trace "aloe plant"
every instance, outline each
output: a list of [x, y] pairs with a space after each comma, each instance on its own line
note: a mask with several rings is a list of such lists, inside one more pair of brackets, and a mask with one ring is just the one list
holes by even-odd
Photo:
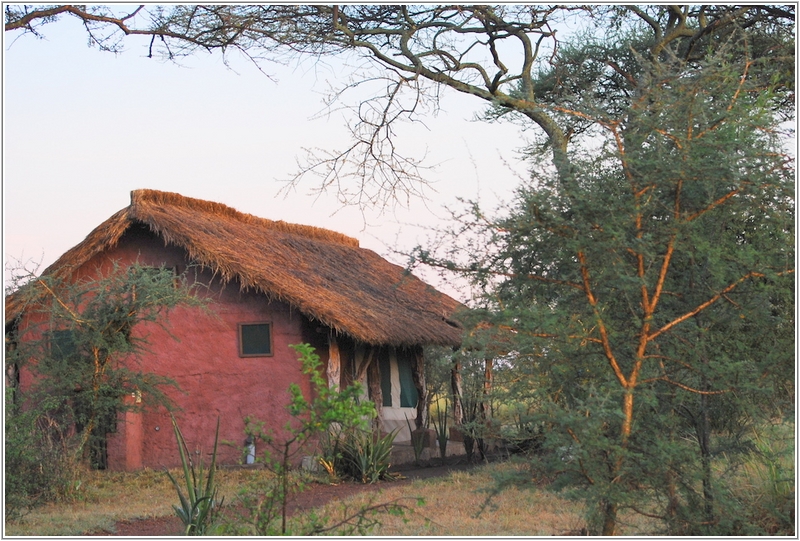
[[414, 452], [415, 458], [415, 464], [419, 464], [424, 448], [425, 442], [423, 434], [417, 433], [412, 428], [410, 421], [407, 415], [405, 417], [408, 428]]
[[190, 458], [187, 445], [174, 417], [171, 416], [172, 423], [179, 450], [183, 471], [186, 494], [176, 479], [169, 471], [165, 472], [173, 484], [180, 500], [180, 506], [173, 505], [174, 510], [184, 525], [183, 535], [205, 535], [213, 525], [223, 504], [224, 498], [217, 503], [216, 498], [218, 490], [215, 480], [217, 450], [219, 431], [219, 417], [217, 423], [212, 457], [207, 478], [201, 461], [197, 470]]
[[342, 446], [343, 464], [344, 468], [349, 475], [365, 484], [393, 478], [389, 471], [393, 443], [398, 431], [396, 430], [381, 437], [378, 431], [368, 430], [354, 430], [347, 435]]
[[445, 399], [445, 406], [443, 410], [441, 408], [437, 408], [437, 417], [439, 421], [437, 425], [436, 419], [432, 421], [435, 431], [443, 465], [446, 460], [446, 450], [449, 437], [447, 419], [448, 403]]

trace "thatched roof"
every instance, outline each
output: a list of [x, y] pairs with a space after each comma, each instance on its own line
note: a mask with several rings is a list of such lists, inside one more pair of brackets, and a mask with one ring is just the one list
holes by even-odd
[[[399, 266], [390, 263], [371, 250], [360, 248], [357, 240], [326, 229], [269, 220], [242, 213], [224, 205], [153, 190], [136, 190], [131, 193], [131, 204], [113, 215], [45, 270], [43, 274], [65, 277], [97, 254], [114, 247], [128, 228], [145, 226], [166, 243], [184, 248], [193, 262], [212, 269], [225, 283], [236, 283], [244, 290], [254, 290], [292, 305], [309, 317], [362, 342], [400, 346], [427, 344], [458, 346], [462, 329], [450, 319], [461, 304], [424, 283]], [[6, 324], [16, 317], [21, 309], [12, 297], [6, 299]]]

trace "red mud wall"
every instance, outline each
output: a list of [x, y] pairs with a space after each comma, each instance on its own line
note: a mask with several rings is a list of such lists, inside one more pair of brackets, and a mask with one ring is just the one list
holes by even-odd
[[[147, 351], [128, 361], [134, 369], [170, 377], [178, 384], [180, 390], [170, 387], [164, 389], [179, 409], [175, 416], [191, 453], [205, 457], [206, 465], [212, 449], [216, 420], [220, 419], [220, 440], [235, 443], [236, 447], [220, 444], [218, 452], [218, 463], [234, 464], [240, 461], [244, 438], [244, 418], [251, 415], [279, 433], [290, 418], [286, 408], [289, 400], [288, 386], [298, 382], [307, 398], [311, 394], [308, 378], [302, 375], [296, 353], [288, 345], [311, 341], [326, 362], [325, 330], [319, 329], [304, 316], [283, 302], [270, 301], [262, 294], [240, 292], [238, 283], [220, 284], [207, 269], [198, 275], [198, 280], [212, 285], [208, 294], [213, 301], [208, 312], [181, 307], [170, 311], [166, 320], [167, 331], [153, 324], [140, 325], [134, 331], [147, 339]], [[109, 469], [130, 470], [179, 466], [180, 461], [169, 415], [162, 407], [156, 411], [121, 414], [116, 433], [108, 436]], [[189, 263], [183, 250], [171, 246], [165, 247], [163, 241], [144, 231], [127, 233], [115, 249], [87, 263], [83, 268], [83, 272], [94, 273], [99, 266], [109, 269], [113, 260], [123, 265], [138, 260], [140, 264], [176, 266], [183, 271]], [[272, 322], [273, 355], [261, 357], [238, 357], [238, 323]], [[189, 268], [190, 275], [195, 276], [195, 268]], [[257, 455], [265, 449], [257, 445]]]

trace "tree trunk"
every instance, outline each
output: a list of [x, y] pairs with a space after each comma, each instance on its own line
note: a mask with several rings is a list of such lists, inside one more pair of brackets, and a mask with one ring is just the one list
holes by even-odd
[[382, 433], [383, 429], [382, 414], [382, 401], [383, 403], [381, 384], [380, 363], [376, 362], [377, 355], [371, 355], [369, 364], [366, 369], [369, 395], [375, 406], [377, 412], [376, 423], [378, 430]]
[[341, 372], [341, 359], [339, 347], [333, 331], [331, 331], [328, 336], [329, 346], [329, 351], [327, 367], [327, 377], [328, 387], [333, 390], [338, 392], [340, 388]]
[[[712, 482], [711, 460], [710, 445], [710, 415], [707, 394], [700, 394], [700, 417], [698, 421], [698, 440], [700, 445], [703, 474], [702, 480], [704, 501], [705, 520], [710, 523], [714, 521], [714, 510]], [[707, 378], [703, 375], [703, 391], [710, 391], [710, 386]]]
[[367, 345], [360, 365], [356, 369], [354, 376], [354, 382], [360, 382], [363, 378], [366, 373], [368, 368], [375, 358], [375, 348], [371, 346]]
[[412, 352], [413, 359], [412, 372], [413, 381], [418, 393], [416, 424], [417, 429], [423, 428], [427, 426], [428, 407], [427, 384], [426, 386], [424, 367], [424, 351], [421, 347], [417, 347]]
[[480, 411], [481, 419], [488, 424], [489, 419], [491, 419], [491, 406], [489, 402], [489, 395], [491, 394], [493, 379], [493, 359], [485, 358], [485, 364], [483, 388], [482, 395], [483, 393], [483, 399], [480, 404]]
[[604, 536], [612, 536], [616, 535], [617, 511], [617, 505], [609, 502], [604, 502], [604, 520], [602, 534]]
[[451, 386], [453, 397], [453, 405], [454, 425], [460, 428], [463, 423], [462, 381], [460, 370], [460, 364], [458, 360], [454, 360], [451, 372]]

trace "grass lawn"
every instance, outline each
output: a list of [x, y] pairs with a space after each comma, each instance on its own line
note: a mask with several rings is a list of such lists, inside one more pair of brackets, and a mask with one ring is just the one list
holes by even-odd
[[75, 490], [77, 501], [51, 503], [34, 509], [19, 521], [5, 523], [5, 534], [13, 536], [72, 536], [96, 529], [109, 529], [119, 520], [165, 516], [173, 513], [172, 504], [178, 503], [174, 489], [164, 473], [160, 471], [146, 470], [135, 473], [125, 473], [92, 471], [84, 473], [84, 479]]

